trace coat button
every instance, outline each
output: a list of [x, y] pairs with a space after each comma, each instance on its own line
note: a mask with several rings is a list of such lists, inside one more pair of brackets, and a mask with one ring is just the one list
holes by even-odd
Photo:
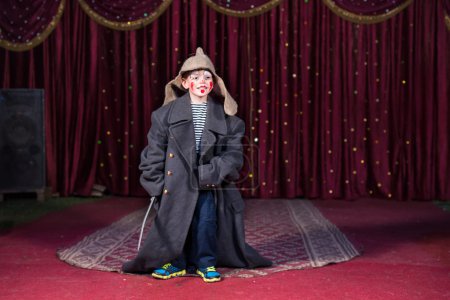
[[173, 153], [169, 153], [169, 157], [172, 158], [174, 157], [174, 154]]
[[166, 195], [170, 192], [166, 189], [164, 189], [163, 193]]
[[173, 172], [169, 170], [168, 169], [167, 174], [168, 176], [172, 176], [173, 174]]

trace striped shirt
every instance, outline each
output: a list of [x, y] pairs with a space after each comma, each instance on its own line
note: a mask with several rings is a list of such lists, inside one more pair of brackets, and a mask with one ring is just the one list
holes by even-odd
[[191, 103], [191, 104], [193, 119], [194, 128], [196, 144], [196, 152], [199, 153], [200, 149], [200, 144], [201, 138], [205, 124], [206, 120], [207, 106], [207, 102], [199, 104], [193, 103]]

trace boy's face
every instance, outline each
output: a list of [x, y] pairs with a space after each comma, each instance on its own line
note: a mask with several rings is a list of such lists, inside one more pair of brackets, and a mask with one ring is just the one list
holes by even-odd
[[213, 75], [207, 70], [198, 70], [193, 72], [185, 79], [183, 79], [182, 84], [184, 88], [189, 90], [190, 93], [201, 98], [209, 94], [212, 90], [214, 85], [213, 80]]

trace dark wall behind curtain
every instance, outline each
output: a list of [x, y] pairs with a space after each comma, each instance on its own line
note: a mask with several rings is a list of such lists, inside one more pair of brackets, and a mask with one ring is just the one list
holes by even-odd
[[450, 199], [449, 72], [449, 32], [444, 28], [442, 2], [418, 0], [401, 13], [382, 23], [371, 25], [359, 25], [340, 19], [319, 1], [285, 1], [278, 7], [260, 16], [240, 19], [219, 14], [198, 1], [175, 0], [165, 13], [147, 27], [131, 32], [114, 31], [96, 24], [82, 11], [76, 1], [68, 1], [59, 25], [43, 44], [27, 52], [17, 53], [0, 49], [0, 86], [4, 88], [45, 88], [46, 140], [48, 185], [63, 195], [75, 194], [88, 195], [94, 183], [105, 184], [111, 193], [122, 195], [146, 195], [139, 185], [139, 155], [146, 142], [151, 112], [162, 104], [165, 84], [176, 75], [182, 62], [200, 46], [208, 53], [226, 82], [230, 92], [240, 104], [238, 115], [246, 121], [247, 129], [245, 143], [246, 164], [242, 173], [242, 193], [248, 197], [268, 197], [351, 198], [372, 196], [399, 199]]

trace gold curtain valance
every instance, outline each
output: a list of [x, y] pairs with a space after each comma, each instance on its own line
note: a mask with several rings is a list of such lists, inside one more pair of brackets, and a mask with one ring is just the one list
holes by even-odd
[[112, 29], [125, 31], [129, 30], [133, 30], [145, 27], [156, 19], [169, 7], [173, 0], [163, 0], [161, 4], [158, 7], [143, 18], [131, 21], [113, 21], [102, 16], [92, 9], [88, 3], [84, 0], [78, 0], [82, 8], [89, 17], [99, 24]]
[[362, 24], [372, 24], [382, 22], [392, 17], [402, 11], [411, 4], [413, 0], [406, 0], [400, 5], [388, 11], [388, 12], [376, 15], [364, 15], [356, 13], [351, 12], [340, 7], [332, 0], [323, 0], [323, 3], [334, 13], [340, 17], [351, 22]]
[[226, 15], [237, 17], [250, 17], [262, 14], [273, 8], [281, 3], [284, 0], [270, 0], [263, 4], [262, 5], [245, 10], [239, 11], [241, 10], [236, 10], [225, 7], [218, 4], [211, 0], [203, 0], [204, 3], [210, 7], [218, 12], [222, 13]]
[[29, 41], [22, 43], [17, 43], [2, 39], [0, 39], [0, 47], [4, 48], [8, 50], [20, 52], [21, 51], [26, 51], [31, 49], [35, 47], [45, 41], [45, 40], [55, 28], [59, 21], [64, 11], [65, 4], [65, 0], [61, 0], [59, 5], [57, 11], [52, 20], [42, 32], [35, 37]]

